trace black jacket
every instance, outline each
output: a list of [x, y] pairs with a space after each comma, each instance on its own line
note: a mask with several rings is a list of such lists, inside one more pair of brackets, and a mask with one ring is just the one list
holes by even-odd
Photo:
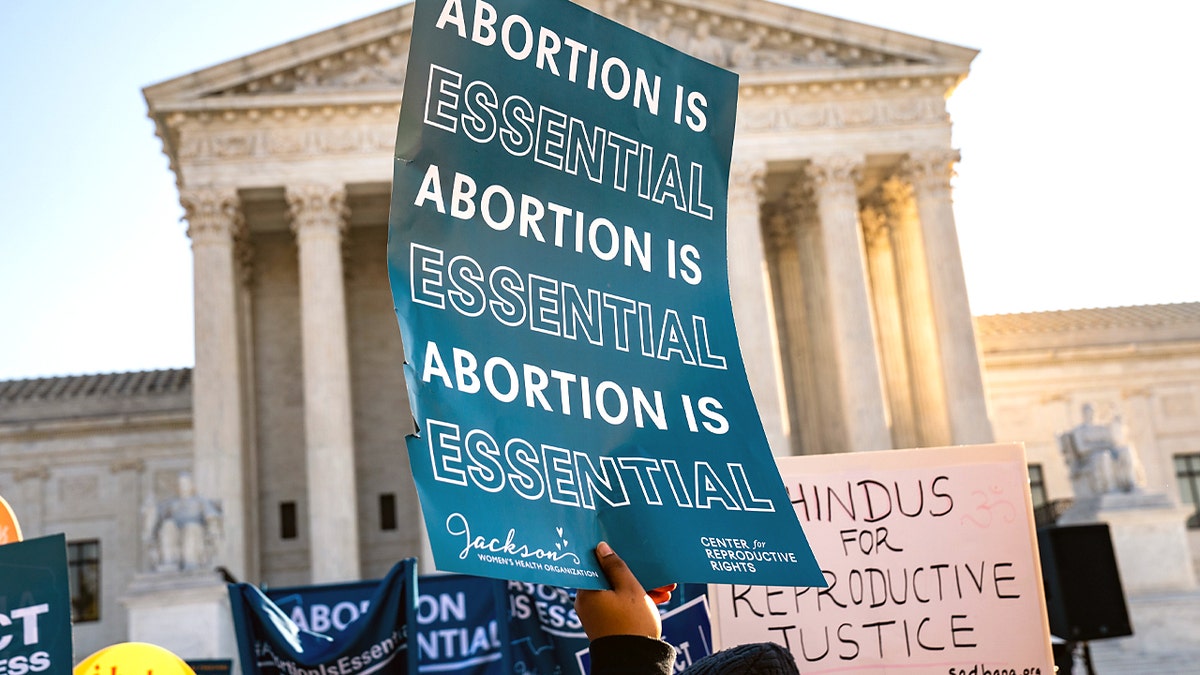
[[[591, 675], [674, 675], [675, 649], [664, 641], [641, 636], [620, 635], [596, 639], [590, 645]], [[684, 671], [683, 675], [799, 675], [793, 656], [780, 645], [768, 642], [734, 646], [696, 661]]]

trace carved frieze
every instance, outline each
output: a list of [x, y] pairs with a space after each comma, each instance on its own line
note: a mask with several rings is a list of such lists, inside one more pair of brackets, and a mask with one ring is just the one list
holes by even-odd
[[373, 126], [363, 129], [363, 150], [368, 152], [373, 151], [390, 151], [394, 150], [396, 142], [397, 130], [395, 125], [389, 126]]
[[18, 483], [35, 480], [40, 481], [45, 481], [49, 480], [51, 474], [48, 468], [44, 466], [13, 469], [12, 474], [13, 480]]
[[290, 129], [270, 129], [263, 134], [263, 147], [267, 154], [274, 156], [297, 155], [309, 153], [313, 144], [311, 138], [312, 134], [306, 130]]
[[212, 136], [210, 140], [212, 153], [215, 157], [223, 159], [233, 159], [251, 156], [256, 153], [260, 140], [260, 135], [233, 133], [226, 133]]
[[796, 95], [778, 94], [770, 99], [760, 96], [749, 96], [743, 110], [739, 112], [737, 130], [741, 132], [774, 132], [790, 130], [855, 128], [903, 126], [917, 124], [945, 124], [950, 121], [940, 94], [932, 93], [914, 98], [895, 97], [882, 99], [801, 101]]
[[238, 160], [260, 158], [295, 158], [331, 155], [389, 152], [394, 148], [396, 131], [394, 119], [383, 124], [384, 115], [379, 115], [379, 124], [374, 120], [352, 124], [309, 126], [289, 126], [226, 130], [210, 129], [200, 125], [190, 126], [181, 132], [178, 155], [183, 161]]
[[133, 472], [140, 473], [145, 470], [145, 461], [140, 458], [135, 458], [131, 459], [121, 459], [113, 460], [109, 466], [110, 473], [116, 474], [126, 472]]

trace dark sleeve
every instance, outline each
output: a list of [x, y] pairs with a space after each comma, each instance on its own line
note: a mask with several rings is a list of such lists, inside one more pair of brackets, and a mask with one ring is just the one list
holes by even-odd
[[671, 645], [661, 640], [635, 635], [615, 635], [597, 639], [590, 643], [591, 675], [672, 675], [675, 658], [675, 650]]

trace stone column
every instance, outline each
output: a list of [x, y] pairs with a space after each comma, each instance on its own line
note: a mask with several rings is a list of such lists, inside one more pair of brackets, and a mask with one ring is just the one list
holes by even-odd
[[929, 272], [924, 250], [921, 225], [913, 201], [911, 185], [893, 176], [881, 186], [883, 200], [893, 232], [892, 238], [897, 269], [897, 289], [902, 315], [909, 367], [912, 374], [911, 387], [916, 426], [916, 444], [921, 447], [938, 447], [952, 444], [938, 334], [931, 303]]
[[892, 448], [887, 425], [863, 255], [863, 236], [858, 220], [858, 208], [855, 185], [857, 171], [862, 158], [847, 156], [816, 157], [806, 165], [806, 171], [813, 185], [820, 225], [821, 249], [825, 264], [828, 316], [833, 342], [833, 354], [839, 398], [845, 422], [844, 445], [841, 449], [847, 451], [865, 451]]
[[777, 300], [778, 332], [786, 386], [786, 407], [791, 424], [792, 454], [817, 454], [821, 447], [821, 418], [812, 365], [812, 351], [809, 338], [809, 325], [804, 296], [805, 289], [797, 244], [797, 222], [792, 211], [785, 206], [774, 209], [765, 219], [764, 225], [774, 296]]
[[793, 240], [787, 248], [795, 251], [796, 278], [785, 282], [788, 303], [786, 307], [787, 325], [797, 339], [790, 348], [788, 366], [798, 393], [797, 417], [803, 454], [821, 454], [845, 450], [846, 416], [843, 411], [841, 397], [830, 394], [837, 391], [839, 379], [829, 306], [831, 302], [818, 210], [811, 180], [803, 178], [793, 182], [785, 194], [782, 204]]
[[916, 421], [913, 409], [911, 392], [912, 386], [907, 354], [903, 317], [899, 302], [896, 264], [892, 242], [892, 226], [882, 206], [873, 204], [863, 208], [861, 216], [866, 245], [870, 284], [873, 295], [878, 332], [878, 340], [891, 422], [891, 436], [894, 447], [903, 448], [917, 447]]
[[732, 305], [747, 376], [770, 447], [775, 455], [790, 455], [790, 424], [784, 412], [784, 398], [779, 345], [777, 340], [775, 311], [768, 276], [760, 222], [766, 168], [764, 162], [735, 162], [732, 167], [728, 200], [728, 273]]
[[237, 301], [239, 273], [235, 252], [235, 238], [241, 235], [244, 224], [235, 187], [205, 187], [181, 188], [180, 195], [192, 243], [194, 272], [195, 362], [193, 374], [193, 471], [198, 492], [220, 501], [222, 506], [224, 534], [215, 560], [240, 580], [250, 580], [254, 571], [247, 518], [249, 496], [245, 471], [243, 378]]
[[344, 187], [328, 185], [287, 186], [286, 196], [299, 250], [303, 378], [304, 384], [306, 454], [312, 583], [317, 584], [360, 579], [360, 566], [353, 426], [344, 280], [341, 240], [348, 223]]
[[994, 437], [987, 409], [980, 361], [969, 304], [952, 206], [950, 181], [954, 163], [959, 160], [958, 152], [950, 149], [933, 149], [910, 153], [904, 163], [904, 170], [912, 184], [923, 236], [923, 245], [930, 282], [931, 304], [938, 335], [951, 435], [953, 444], [989, 443]]

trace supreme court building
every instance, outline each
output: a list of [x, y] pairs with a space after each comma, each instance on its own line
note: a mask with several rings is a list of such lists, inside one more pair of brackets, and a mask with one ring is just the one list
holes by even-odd
[[[139, 515], [145, 505], [171, 497], [179, 471], [192, 471], [199, 494], [221, 502], [224, 530], [216, 560], [233, 578], [276, 586], [377, 578], [400, 558], [423, 555], [423, 529], [402, 440], [412, 427], [385, 261], [390, 181], [413, 7], [407, 5], [148, 87], [146, 101], [177, 182], [194, 256], [195, 364], [193, 369], [0, 382], [0, 491], [16, 509], [29, 536], [64, 531], [79, 547], [80, 570], [95, 570], [94, 598], [79, 601], [88, 618], [76, 624], [76, 653], [81, 657], [130, 633], [121, 598], [149, 564]], [[1079, 404], [1093, 401], [1105, 415], [1123, 413], [1146, 468], [1148, 487], [1194, 500], [1200, 480], [1200, 304], [972, 318], [968, 302], [950, 193], [956, 161], [946, 101], [967, 74], [977, 51], [758, 0], [583, 0], [578, 3], [740, 75], [739, 110], [729, 190], [729, 269], [733, 304], [748, 375], [773, 452], [782, 455], [1024, 441], [1040, 500], [1070, 498], [1072, 489], [1054, 437], [1078, 422]]]

